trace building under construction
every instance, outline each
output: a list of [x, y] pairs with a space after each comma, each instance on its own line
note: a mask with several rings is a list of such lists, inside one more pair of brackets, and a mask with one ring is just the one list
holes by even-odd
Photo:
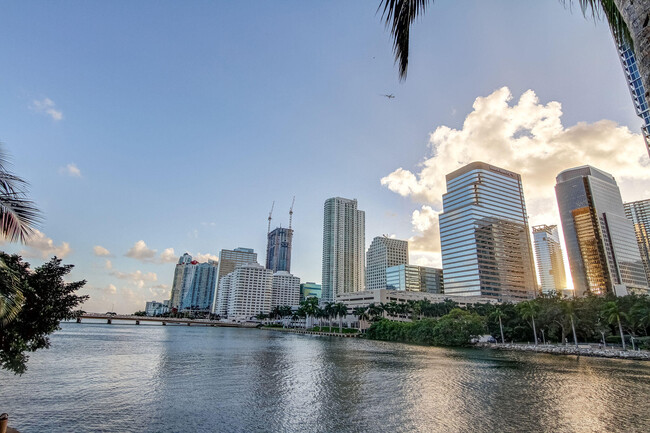
[[291, 257], [293, 230], [292, 225], [293, 205], [295, 201], [295, 196], [289, 212], [289, 228], [278, 227], [271, 232], [270, 228], [272, 216], [273, 205], [269, 214], [268, 236], [267, 237], [268, 241], [267, 245], [266, 268], [271, 270], [275, 273], [279, 271], [285, 271], [290, 273], [291, 263]]

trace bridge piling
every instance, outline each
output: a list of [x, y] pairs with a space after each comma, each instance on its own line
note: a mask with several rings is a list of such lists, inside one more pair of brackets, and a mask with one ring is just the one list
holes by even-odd
[[135, 323], [135, 325], [140, 325], [140, 321], [138, 320], [136, 320]]
[[112, 320], [111, 319], [107, 319], [107, 324], [112, 324]]
[[76, 323], [81, 323], [81, 318], [79, 317], [76, 318]]

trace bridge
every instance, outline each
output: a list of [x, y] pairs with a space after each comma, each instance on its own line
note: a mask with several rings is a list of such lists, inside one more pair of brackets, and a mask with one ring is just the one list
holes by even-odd
[[172, 318], [166, 317], [134, 316], [135, 315], [119, 315], [92, 313], [85, 313], [76, 318], [76, 323], [81, 323], [83, 319], [90, 319], [105, 320], [107, 324], [111, 324], [114, 320], [135, 322], [135, 325], [140, 325], [141, 322], [157, 322], [163, 325], [172, 324], [186, 325], [189, 326], [193, 325], [219, 327], [256, 327], [260, 325], [253, 322], [247, 322], [231, 323], [205, 319]]

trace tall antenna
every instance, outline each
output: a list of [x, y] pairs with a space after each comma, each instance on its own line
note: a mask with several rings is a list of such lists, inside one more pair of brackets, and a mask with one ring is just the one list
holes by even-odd
[[290, 218], [289, 223], [289, 229], [293, 228], [292, 227], [292, 223], [293, 207], [295, 203], [295, 196], [293, 196], [293, 198], [289, 213]]
[[275, 201], [273, 201], [271, 209], [269, 213], [268, 220], [268, 225], [267, 234], [270, 233], [270, 229], [272, 217], [272, 213], [274, 208], [274, 205]]

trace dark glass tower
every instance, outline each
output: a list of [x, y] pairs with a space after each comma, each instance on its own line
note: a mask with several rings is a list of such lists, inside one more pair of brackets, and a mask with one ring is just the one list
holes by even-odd
[[279, 271], [285, 271], [290, 272], [293, 229], [278, 227], [269, 233], [268, 237], [266, 263], [266, 268], [271, 270], [275, 273]]

